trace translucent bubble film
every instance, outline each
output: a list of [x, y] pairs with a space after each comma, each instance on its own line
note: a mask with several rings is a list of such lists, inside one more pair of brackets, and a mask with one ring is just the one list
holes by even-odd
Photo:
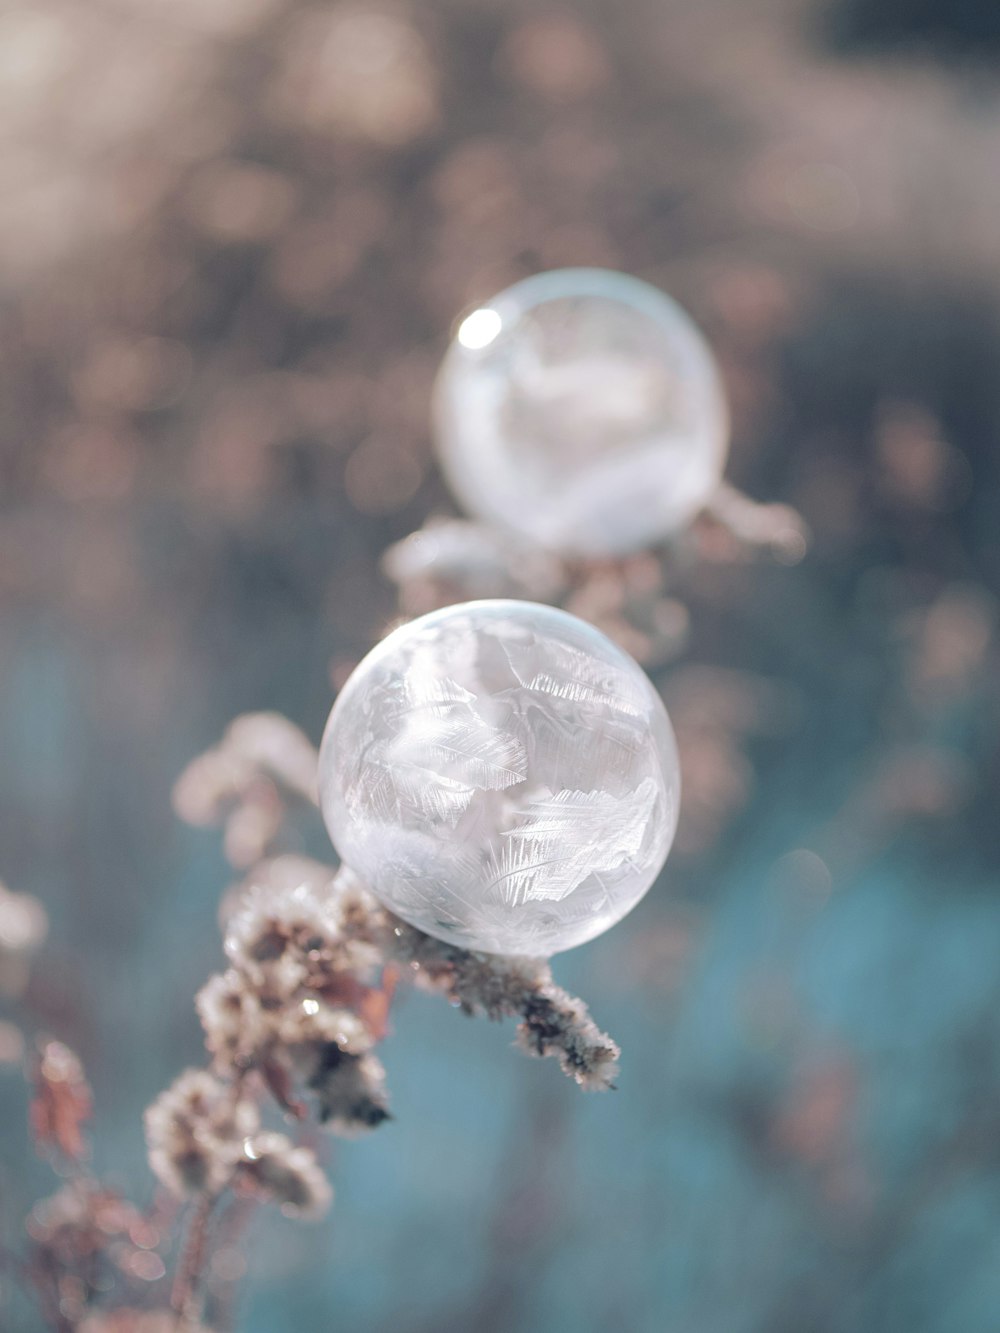
[[454, 493], [471, 514], [495, 522], [541, 546], [567, 553], [614, 554], [629, 552], [669, 536], [691, 518], [719, 484], [728, 446], [728, 412], [713, 356], [693, 322], [675, 302], [650, 284], [620, 273], [596, 269], [565, 269], [539, 274], [504, 291], [462, 320], [440, 371], [435, 392], [435, 434], [440, 461]]
[[431, 934], [470, 948], [501, 953], [548, 955], [592, 939], [620, 919], [644, 895], [663, 864], [676, 826], [679, 772], [672, 729], [661, 701], [639, 666], [598, 631], [569, 614], [530, 602], [471, 602], [434, 613], [397, 629], [360, 663], [335, 703], [320, 755], [320, 796], [325, 819], [339, 854], [396, 914]]

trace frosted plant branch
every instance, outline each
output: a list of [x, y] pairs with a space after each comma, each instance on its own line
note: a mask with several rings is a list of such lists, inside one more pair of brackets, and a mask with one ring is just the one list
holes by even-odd
[[383, 573], [397, 586], [400, 609], [405, 615], [417, 615], [458, 602], [480, 598], [525, 598], [562, 607], [595, 625], [649, 668], [677, 659], [687, 643], [688, 613], [675, 588], [679, 574], [692, 564], [736, 564], [762, 557], [792, 566], [806, 554], [810, 534], [801, 515], [788, 505], [756, 502], [725, 481], [717, 486], [693, 520], [661, 543], [630, 555], [600, 558], [569, 557], [531, 546], [526, 539], [474, 520], [432, 517], [423, 527], [388, 548], [382, 558]]
[[[385, 1119], [384, 1073], [371, 1048], [385, 1033], [385, 1011], [395, 975], [407, 976], [421, 988], [443, 994], [470, 1015], [519, 1019], [518, 1045], [532, 1055], [557, 1057], [564, 1071], [585, 1088], [611, 1088], [620, 1054], [617, 1044], [595, 1026], [584, 1004], [555, 985], [547, 962], [472, 952], [443, 943], [411, 926], [383, 908], [348, 868], [335, 869], [296, 855], [260, 861], [237, 892], [227, 920], [225, 945], [232, 967], [209, 982], [196, 1002], [216, 1068], [229, 1075], [255, 1069], [286, 1108], [296, 1108], [290, 1089], [301, 1083], [317, 1097], [319, 1118], [341, 1132], [352, 1132]], [[262, 775], [315, 772], [315, 753], [305, 735], [278, 715], [258, 714], [236, 719], [219, 745], [188, 767], [176, 786], [175, 801], [180, 814], [198, 823], [240, 820], [258, 768]], [[239, 773], [239, 789], [232, 784], [221, 801], [213, 774]], [[315, 801], [315, 789], [301, 781], [285, 783], [292, 795]]]
[[620, 1054], [618, 1046], [592, 1022], [584, 1004], [555, 985], [547, 962], [465, 951], [430, 937], [381, 907], [352, 872], [294, 856], [262, 863], [249, 878], [227, 926], [226, 947], [232, 966], [205, 986], [196, 1001], [216, 1070], [231, 1078], [240, 1071], [256, 1070], [285, 1109], [303, 1113], [293, 1091], [300, 1086], [314, 1097], [318, 1118], [338, 1133], [351, 1134], [375, 1126], [388, 1116], [382, 1067], [372, 1049], [385, 1034], [387, 1007], [396, 977], [406, 977], [422, 989], [440, 994], [470, 1015], [519, 1019], [518, 1045], [529, 1054], [556, 1057], [567, 1074], [586, 1088], [612, 1087]]
[[191, 761], [175, 785], [173, 796], [176, 811], [185, 822], [199, 826], [223, 825], [226, 854], [231, 863], [243, 869], [276, 851], [286, 830], [291, 808], [316, 805], [316, 752], [306, 736], [281, 714], [264, 712], [241, 715], [231, 723], [219, 744]]
[[389, 1004], [399, 978], [442, 996], [469, 1015], [518, 1019], [517, 1045], [529, 1055], [550, 1056], [584, 1089], [613, 1088], [621, 1050], [594, 1024], [584, 1004], [556, 985], [546, 960], [503, 957], [463, 950], [428, 936], [383, 908], [353, 872], [298, 855], [263, 855], [283, 839], [287, 817], [296, 806], [316, 806], [316, 752], [304, 734], [278, 714], [254, 714], [236, 719], [218, 745], [187, 767], [174, 790], [177, 812], [194, 824], [222, 824], [228, 858], [241, 868], [252, 850], [260, 853], [252, 869], [222, 903], [228, 969], [210, 979], [195, 999], [212, 1067], [184, 1071], [145, 1113], [150, 1165], [167, 1192], [191, 1205], [188, 1237], [174, 1282], [171, 1304], [181, 1327], [198, 1328], [203, 1306], [202, 1285], [213, 1242], [212, 1219], [226, 1195], [272, 1201], [288, 1216], [306, 1219], [323, 1215], [333, 1193], [313, 1149], [262, 1125], [267, 1102], [301, 1122], [311, 1113], [332, 1133], [350, 1137], [371, 1130], [389, 1118], [385, 1071], [374, 1049], [387, 1033]]
[[[170, 1302], [183, 1324], [195, 1328], [202, 1315], [202, 1279], [210, 1254], [212, 1217], [225, 1194], [271, 1200], [291, 1217], [319, 1217], [333, 1197], [314, 1150], [261, 1125], [267, 1097], [284, 1113], [302, 1121], [310, 1114], [335, 1134], [350, 1136], [372, 1130], [389, 1117], [385, 1070], [374, 1049], [386, 1035], [390, 999], [400, 977], [442, 996], [469, 1015], [517, 1020], [517, 1044], [529, 1055], [553, 1057], [582, 1088], [612, 1089], [621, 1051], [593, 1022], [584, 1003], [556, 985], [547, 961], [473, 952], [431, 937], [384, 908], [352, 870], [280, 852], [294, 844], [289, 827], [297, 811], [317, 808], [317, 751], [299, 729], [278, 714], [257, 713], [235, 719], [219, 744], [188, 766], [174, 789], [175, 808], [188, 823], [222, 826], [226, 855], [247, 876], [223, 901], [228, 969], [209, 980], [196, 999], [212, 1069], [187, 1071], [150, 1107], [146, 1121], [151, 1166], [171, 1194], [192, 1201], [190, 1230]], [[788, 564], [802, 557], [807, 539], [803, 523], [790, 508], [758, 504], [721, 484], [695, 522], [658, 550], [615, 559], [559, 558], [513, 543], [485, 526], [456, 520], [433, 523], [387, 552], [383, 566], [399, 587], [401, 610], [411, 614], [467, 597], [524, 596], [559, 604], [589, 620], [646, 663], [677, 657], [687, 637], [687, 612], [671, 591], [677, 574], [692, 560], [739, 561], [761, 550]], [[546, 808], [527, 821], [524, 836], [555, 830], [566, 811]]]
[[729, 539], [729, 546], [722, 557], [735, 560], [762, 551], [783, 564], [797, 564], [804, 556], [808, 547], [809, 531], [801, 515], [792, 507], [779, 503], [763, 503], [755, 501], [728, 483], [721, 483], [703, 510], [702, 523], [706, 520], [717, 525]]
[[445, 995], [470, 1015], [481, 1014], [495, 1021], [507, 1017], [518, 1017], [517, 1042], [520, 1049], [533, 1056], [557, 1058], [563, 1071], [588, 1091], [613, 1089], [620, 1056], [620, 1047], [593, 1022], [585, 1004], [554, 983], [548, 962], [473, 953], [444, 944], [385, 913], [386, 923], [395, 938], [394, 957], [409, 964], [418, 985]]

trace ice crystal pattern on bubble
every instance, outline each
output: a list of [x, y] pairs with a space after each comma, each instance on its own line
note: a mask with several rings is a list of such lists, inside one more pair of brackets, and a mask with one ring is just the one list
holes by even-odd
[[470, 603], [431, 615], [398, 630], [362, 663], [340, 696], [323, 741], [320, 782], [323, 810], [339, 853], [395, 912], [427, 932], [468, 947], [503, 953], [548, 954], [592, 938], [623, 916], [649, 887], [671, 843], [676, 813], [678, 774], [672, 733], [660, 700], [636, 664], [594, 629], [563, 613], [532, 603]]
[[550, 799], [533, 802], [520, 812], [524, 820], [502, 834], [506, 842], [499, 857], [494, 856], [491, 866], [494, 878], [489, 888], [498, 888], [505, 902], [513, 906], [533, 899], [561, 901], [592, 873], [614, 871], [640, 855], [646, 828], [655, 806], [657, 788], [651, 779], [643, 780], [633, 801], [608, 796], [603, 793], [562, 790]]

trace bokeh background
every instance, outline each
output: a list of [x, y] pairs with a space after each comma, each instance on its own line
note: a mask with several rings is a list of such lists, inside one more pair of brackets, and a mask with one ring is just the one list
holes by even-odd
[[[567, 263], [618, 266], [664, 286], [694, 313], [718, 350], [734, 410], [731, 479], [755, 496], [797, 505], [814, 534], [802, 564], [709, 562], [680, 576], [692, 632], [685, 654], [658, 675], [684, 744], [687, 791], [680, 837], [661, 883], [623, 925], [556, 967], [626, 1051], [618, 1093], [585, 1098], [553, 1068], [508, 1053], [509, 1034], [414, 994], [401, 997], [385, 1052], [397, 1120], [362, 1142], [328, 1146], [338, 1197], [330, 1221], [312, 1229], [261, 1215], [252, 1239], [240, 1326], [248, 1332], [461, 1333], [995, 1333], [1000, 1326], [1000, 640], [1000, 8], [990, 0], [456, 0], [312, 4], [288, 0], [33, 0], [0, 10], [0, 877], [45, 902], [52, 924], [24, 1009], [82, 1053], [96, 1090], [96, 1165], [140, 1200], [151, 1196], [140, 1111], [201, 1048], [191, 996], [221, 959], [215, 908], [230, 878], [214, 834], [182, 828], [169, 808], [173, 780], [239, 710], [281, 709], [317, 738], [343, 666], [363, 654], [395, 610], [378, 554], [434, 512], [453, 512], [430, 457], [428, 388], [456, 314], [520, 276]], [[2, 1226], [9, 1239], [52, 1177], [30, 1154], [19, 1074], [0, 1071]]]

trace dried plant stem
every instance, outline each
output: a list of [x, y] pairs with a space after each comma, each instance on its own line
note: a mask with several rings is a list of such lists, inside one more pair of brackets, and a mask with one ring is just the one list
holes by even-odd
[[179, 1333], [195, 1329], [200, 1319], [202, 1300], [201, 1288], [207, 1254], [209, 1226], [213, 1209], [217, 1200], [214, 1194], [203, 1193], [196, 1201], [189, 1220], [184, 1245], [179, 1259], [171, 1296], [171, 1305], [178, 1317], [176, 1326]]
[[[258, 1206], [257, 1199], [234, 1196], [232, 1203], [218, 1221], [215, 1233], [217, 1252], [237, 1246], [245, 1237]], [[233, 1281], [222, 1283], [221, 1292], [213, 1292], [213, 1308], [210, 1314], [213, 1329], [218, 1333], [232, 1333], [235, 1327], [243, 1285]]]

